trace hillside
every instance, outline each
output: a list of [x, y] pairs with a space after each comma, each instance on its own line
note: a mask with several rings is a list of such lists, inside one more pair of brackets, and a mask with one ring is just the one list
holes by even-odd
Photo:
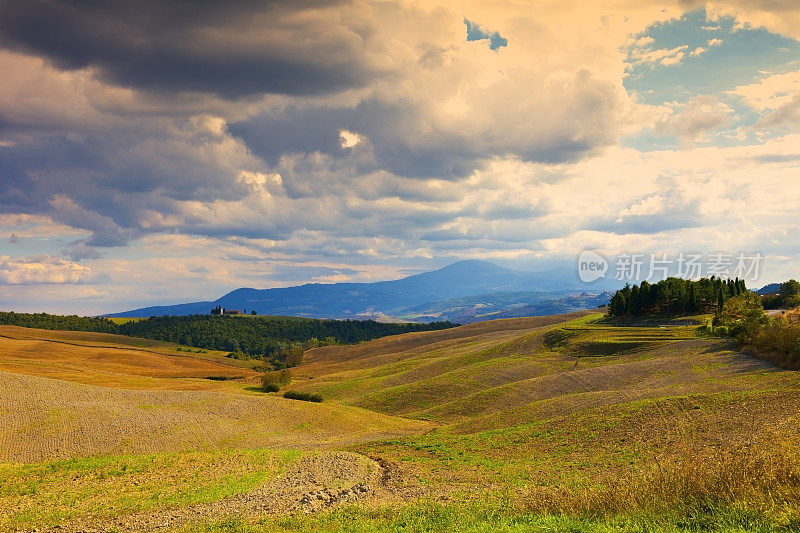
[[446, 332], [380, 340], [354, 347], [326, 347], [309, 351], [305, 363], [294, 372], [299, 381], [294, 387], [382, 413], [434, 421], [458, 432], [471, 432], [519, 425], [602, 407], [646, 399], [741, 391], [749, 373], [772, 373], [785, 379], [793, 378], [760, 361], [736, 353], [728, 340], [697, 337], [694, 326], [683, 325], [624, 328], [598, 321], [599, 314], [581, 312], [554, 317], [518, 318], [474, 324]]
[[[0, 426], [0, 461], [25, 461], [19, 466], [0, 464], [0, 477], [9, 482], [0, 502], [9, 511], [0, 527], [63, 525], [62, 530], [77, 531], [89, 524], [126, 531], [157, 530], [163, 522], [184, 530], [257, 531], [294, 530], [401, 530], [411, 523], [418, 530], [485, 529], [486, 524], [507, 529], [580, 530], [768, 530], [789, 526], [800, 509], [800, 441], [800, 377], [738, 352], [727, 339], [702, 336], [691, 318], [620, 325], [590, 311], [565, 315], [485, 321], [445, 330], [403, 334], [350, 346], [328, 346], [311, 350], [283, 389], [320, 393], [323, 403], [297, 402], [254, 390], [255, 377], [242, 367], [228, 366], [229, 372], [248, 375], [221, 382], [201, 378], [207, 364], [220, 365], [215, 354], [170, 355], [171, 346], [161, 343], [133, 347], [108, 335], [3, 329], [0, 346], [0, 410], [11, 423]], [[31, 492], [23, 482], [25, 469], [37, 472], [37, 490]], [[61, 500], [64, 478], [79, 486]], [[114, 350], [135, 349], [127, 359]], [[87, 458], [51, 463], [50, 458]], [[105, 502], [101, 508], [90, 504], [93, 497]]]
[[223, 387], [227, 380], [256, 380], [260, 373], [252, 369], [253, 362], [240, 361], [226, 357], [226, 352], [198, 350], [192, 353], [175, 344], [111, 334], [65, 331], [52, 331], [12, 326], [0, 326], [0, 370], [10, 372], [75, 381], [81, 383], [125, 388], [172, 389], [209, 389]]
[[385, 431], [399, 434], [427, 427], [425, 423], [411, 422], [333, 403], [315, 406], [257, 392], [260, 373], [221, 354], [176, 352], [176, 345], [106, 334], [78, 332], [55, 332], [0, 325], [0, 412], [5, 422], [0, 427], [0, 462], [15, 461], [28, 462], [113, 453], [146, 453], [176, 451], [188, 448], [226, 448], [235, 441], [237, 448], [328, 446], [361, 439]]
[[[476, 300], [458, 308], [463, 311], [492, 298], [495, 293], [523, 293], [505, 304], [509, 306], [530, 305], [545, 300], [562, 298], [582, 288], [572, 272], [563, 270], [540, 272], [524, 272], [505, 268], [486, 261], [464, 260], [434, 271], [410, 276], [398, 280], [364, 283], [308, 284], [294, 287], [265, 289], [239, 288], [215, 300], [164, 306], [150, 307], [109, 314], [113, 317], [136, 317], [170, 315], [204, 314], [217, 305], [230, 309], [255, 310], [260, 314], [301, 316], [315, 318], [351, 318], [363, 315], [369, 316], [379, 313], [391, 317], [419, 319], [430, 313], [424, 305], [462, 298], [472, 298]], [[445, 319], [456, 314], [440, 315], [438, 319]], [[546, 309], [537, 314], [547, 314]], [[462, 318], [470, 318], [462, 312]]]

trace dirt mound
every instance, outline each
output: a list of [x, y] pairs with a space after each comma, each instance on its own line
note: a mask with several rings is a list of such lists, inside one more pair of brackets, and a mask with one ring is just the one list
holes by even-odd
[[382, 482], [383, 468], [377, 463], [359, 454], [343, 452], [322, 452], [302, 458], [281, 476], [257, 490], [210, 503], [117, 517], [113, 519], [67, 524], [49, 531], [82, 532], [130, 531], [143, 532], [170, 530], [197, 522], [222, 520], [228, 517], [251, 517], [267, 514], [279, 514], [293, 511], [314, 512], [345, 502], [355, 501], [368, 496]]

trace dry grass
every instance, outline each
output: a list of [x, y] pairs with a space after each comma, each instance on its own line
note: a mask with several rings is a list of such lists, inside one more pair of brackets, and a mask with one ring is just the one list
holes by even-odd
[[428, 428], [428, 424], [381, 415], [360, 409], [336, 404], [299, 402], [264, 394], [243, 395], [211, 391], [127, 390], [100, 387], [5, 372], [0, 373], [0, 461], [28, 462], [113, 453], [149, 453], [195, 449], [251, 448], [256, 447], [299, 448], [340, 446], [359, 441], [418, 433]]
[[[762, 382], [786, 380], [786, 376], [770, 365], [738, 353], [732, 344], [720, 339], [697, 338], [694, 325], [617, 328], [596, 320], [600, 315], [583, 314], [508, 320], [472, 325], [451, 330], [383, 339], [353, 347], [334, 347], [311, 351], [308, 363], [295, 370], [293, 388], [387, 414], [430, 420], [446, 425], [453, 432], [475, 432], [524, 424], [567, 414], [639, 400], [689, 394], [733, 391], [765, 386]], [[776, 374], [755, 382], [748, 377], [756, 373]]]
[[238, 379], [255, 383], [260, 374], [251, 368], [215, 352], [200, 354], [177, 351], [178, 345], [116, 335], [81, 332], [50, 331], [9, 326], [0, 326], [0, 370], [78, 382], [88, 384], [128, 388], [165, 388], [191, 390], [230, 389], [229, 385], [208, 378]]
[[609, 515], [624, 513], [666, 513], [701, 508], [708, 509], [744, 505], [752, 511], [769, 513], [782, 506], [787, 514], [800, 508], [800, 454], [796, 440], [789, 440], [784, 436], [767, 434], [752, 437], [746, 442], [734, 442], [717, 448], [693, 439], [680, 442], [644, 463], [612, 477], [599, 477], [591, 487], [570, 488], [562, 487], [538, 487], [527, 491], [519, 498], [523, 508], [528, 512]]

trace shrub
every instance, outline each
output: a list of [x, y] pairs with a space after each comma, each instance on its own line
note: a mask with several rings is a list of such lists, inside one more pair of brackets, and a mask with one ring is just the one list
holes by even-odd
[[291, 372], [285, 369], [285, 370], [266, 372], [262, 378], [262, 388], [268, 392], [277, 392], [282, 387], [288, 385], [291, 381]]
[[770, 360], [776, 364], [785, 368], [800, 368], [800, 324], [792, 324], [783, 317], [775, 317], [769, 321], [768, 325], [760, 329], [749, 344], [757, 350], [760, 356]]
[[283, 396], [284, 398], [304, 401], [316, 402], [318, 403], [323, 401], [323, 399], [320, 395], [316, 394], [302, 392], [290, 390], [284, 393]]
[[783, 307], [787, 309], [792, 309], [800, 306], [800, 295], [794, 295], [785, 299], [783, 303]]

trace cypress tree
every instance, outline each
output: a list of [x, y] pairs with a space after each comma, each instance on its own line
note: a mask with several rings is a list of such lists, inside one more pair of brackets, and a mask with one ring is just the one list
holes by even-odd
[[651, 285], [646, 281], [642, 281], [640, 288], [640, 295], [641, 309], [643, 310], [649, 308], [651, 305]]
[[638, 286], [634, 284], [631, 290], [630, 307], [631, 314], [635, 315], [639, 315], [641, 312], [641, 295], [640, 290]]

